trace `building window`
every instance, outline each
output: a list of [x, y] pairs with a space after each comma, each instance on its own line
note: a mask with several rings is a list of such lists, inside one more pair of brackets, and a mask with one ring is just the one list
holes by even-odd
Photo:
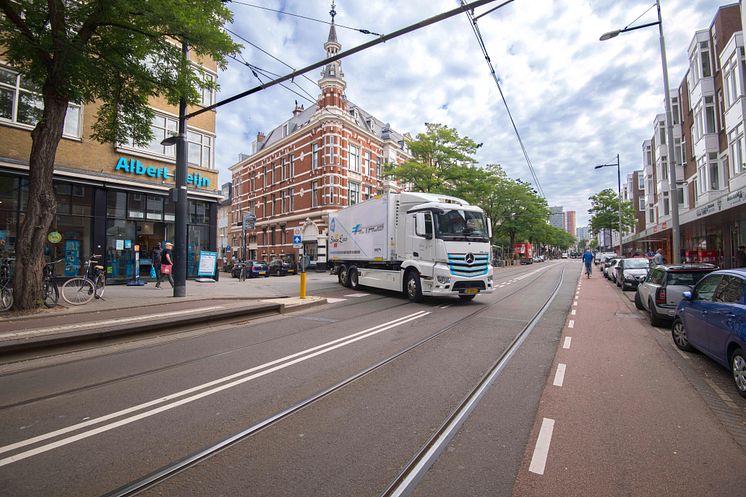
[[273, 216], [275, 215], [275, 209], [276, 197], [274, 193], [272, 194], [271, 195], [271, 208], [270, 215]]
[[289, 188], [287, 196], [288, 196], [289, 212], [293, 212], [294, 208], [293, 188]]
[[357, 145], [350, 144], [348, 150], [349, 158], [349, 162], [348, 166], [351, 171], [359, 173], [360, 171], [360, 147], [356, 146]]
[[[35, 126], [42, 115], [43, 109], [43, 98], [39, 89], [29, 82], [24, 80], [21, 75], [6, 68], [0, 67], [0, 120], [26, 125], [30, 127]], [[63, 135], [76, 138], [81, 137], [81, 105], [69, 103], [64, 122]]]
[[284, 224], [280, 225], [280, 239], [281, 245], [285, 245], [286, 243], [286, 226], [287, 225]]
[[273, 247], [276, 243], [275, 232], [275, 227], [274, 225], [270, 227], [270, 233], [271, 243], [270, 243]]
[[666, 157], [663, 157], [661, 161], [661, 180], [668, 180], [668, 166]]
[[713, 96], [704, 96], [705, 106], [705, 129], [704, 127], [706, 133], [716, 133], [716, 128], [715, 105]]
[[290, 179], [294, 178], [294, 156], [291, 154], [289, 157], [289, 177]]
[[356, 204], [360, 202], [360, 184], [353, 182], [349, 182], [348, 195], [348, 205], [352, 205]]
[[644, 198], [640, 198], [639, 201], [639, 211], [644, 212], [645, 210], [645, 200]]
[[663, 207], [664, 215], [666, 216], [670, 215], [670, 207], [669, 192], [663, 192]]
[[638, 189], [642, 191], [644, 191], [645, 187], [644, 182], [644, 177], [642, 174], [638, 174], [637, 178], [638, 180]]
[[370, 167], [371, 163], [371, 152], [367, 150], [364, 154], [363, 167], [363, 171], [362, 171], [365, 176], [370, 175], [371, 171]]
[[311, 198], [311, 207], [314, 208], [318, 207], [318, 201], [317, 197], [318, 191], [318, 186], [317, 181], [313, 181], [312, 183]]
[[715, 191], [720, 189], [719, 174], [719, 163], [717, 153], [709, 153], [709, 185], [711, 190]]
[[280, 213], [285, 213], [285, 192], [286, 191], [282, 190], [280, 192]]
[[672, 109], [672, 120], [674, 125], [676, 125], [680, 123], [680, 116], [679, 101], [678, 96], [676, 97], [672, 97], [671, 101]]
[[681, 153], [682, 155], [681, 139], [677, 138], [674, 138], [674, 165], [678, 165], [682, 164], [682, 160]]
[[[213, 161], [212, 160], [213, 141], [211, 137], [194, 131], [187, 131], [188, 149], [188, 164], [193, 166], [211, 169]], [[175, 150], [176, 147], [169, 147]]]
[[698, 186], [700, 194], [705, 193], [707, 190], [706, 185], [707, 187], [706, 176], [706, 160], [704, 156], [698, 161], [698, 169], [697, 167], [698, 175]]
[[678, 197], [678, 202], [680, 206], [684, 206], [685, 202], [684, 186], [679, 186], [677, 187]]
[[[203, 106], [209, 106], [215, 103], [215, 90], [203, 88], [198, 90], [200, 93], [200, 104]], [[201, 71], [202, 76], [201, 79], [206, 82], [214, 83], [216, 79], [216, 76], [210, 73], [204, 72], [206, 71]]]
[[265, 188], [267, 187], [267, 183], [268, 173], [267, 165], [264, 165], [263, 170], [263, 187]]
[[732, 172], [734, 176], [739, 174], [746, 170], [746, 166], [744, 163], [744, 159], [746, 156], [744, 146], [744, 140], [743, 123], [739, 123], [729, 134], [730, 162], [732, 165]]
[[156, 114], [151, 123], [151, 132], [153, 136], [150, 142], [141, 146], [135, 145], [132, 139], [128, 138], [124, 145], [128, 147], [136, 150], [148, 152], [171, 158], [175, 158], [175, 146], [165, 146], [160, 144], [162, 140], [177, 133], [177, 119]]
[[710, 55], [709, 50], [709, 45], [707, 41], [699, 43], [699, 47], [701, 60], [702, 73], [702, 77], [710, 77], [711, 75]]
[[726, 61], [723, 67], [723, 83], [725, 103], [726, 108], [730, 108], [739, 97], [741, 93], [738, 78], [738, 62], [735, 54]]
[[376, 178], [381, 179], [382, 179], [382, 157], [378, 156], [376, 158]]
[[665, 145], [666, 143], [666, 131], [665, 122], [660, 120], [659, 125], [659, 142], [658, 140], [659, 145]]
[[648, 221], [649, 223], [653, 223], [655, 222], [654, 207], [652, 206], [650, 206], [648, 210]]
[[277, 165], [274, 161], [271, 165], [271, 185], [274, 185], [276, 181], [276, 169]]
[[284, 158], [282, 160], [281, 158], [280, 171], [281, 169], [280, 174], [281, 181], [286, 181], [287, 178], [286, 173], [286, 162]]
[[312, 169], [316, 169], [318, 166], [318, 144], [314, 143], [313, 145], [312, 143]]

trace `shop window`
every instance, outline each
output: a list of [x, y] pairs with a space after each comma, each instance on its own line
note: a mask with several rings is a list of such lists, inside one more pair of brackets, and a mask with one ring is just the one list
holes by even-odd
[[163, 198], [157, 196], [149, 195], [147, 196], [146, 213], [146, 219], [150, 220], [161, 221], [163, 218]]
[[200, 252], [204, 250], [211, 250], [212, 244], [209, 235], [209, 226], [202, 226], [188, 225], [187, 244], [187, 273], [188, 277], [196, 277], [198, 274]]
[[139, 193], [130, 193], [128, 196], [128, 202], [127, 217], [135, 219], [144, 219], [145, 207], [145, 201], [146, 195]]
[[170, 197], [164, 197], [164, 209], [163, 220], [167, 222], [171, 222], [175, 221], [175, 204]]
[[112, 218], [126, 218], [126, 206], [127, 196], [126, 192], [108, 190], [107, 195], [107, 217]]
[[55, 267], [55, 273], [59, 276], [76, 276], [82, 274], [82, 267], [92, 254], [91, 250], [92, 244], [91, 234], [92, 220], [90, 216], [70, 215], [58, 215], [55, 224], [51, 229], [58, 231], [62, 236], [62, 242], [50, 246], [50, 258], [56, 260], [64, 257], [65, 262]]
[[71, 185], [67, 183], [54, 183], [54, 189], [57, 202], [57, 214], [70, 214], [71, 212], [70, 198], [71, 192]]
[[190, 224], [209, 224], [209, 208], [206, 202], [198, 201], [189, 201]]
[[107, 279], [111, 279], [115, 281], [124, 281], [131, 280], [133, 276], [134, 266], [134, 245], [136, 237], [136, 223], [130, 222], [123, 219], [111, 219], [107, 221], [106, 240], [106, 267]]

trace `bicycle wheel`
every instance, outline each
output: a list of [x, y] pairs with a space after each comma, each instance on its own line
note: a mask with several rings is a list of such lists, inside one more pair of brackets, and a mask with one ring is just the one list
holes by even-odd
[[0, 312], [8, 311], [13, 305], [13, 295], [12, 288], [6, 287], [2, 287], [0, 291]]
[[244, 268], [242, 268], [240, 272], [239, 279], [241, 282], [245, 281], [246, 277], [246, 269]]
[[95, 298], [102, 298], [105, 290], [105, 275], [101, 273], [98, 273], [95, 279]]
[[76, 277], [68, 280], [62, 285], [61, 293], [64, 301], [71, 305], [84, 305], [91, 301], [94, 297], [95, 291], [93, 283], [88, 279], [80, 277]]
[[57, 305], [59, 297], [59, 290], [57, 284], [53, 281], [46, 281], [43, 283], [42, 296], [43, 294], [44, 305], [49, 308], [53, 308]]

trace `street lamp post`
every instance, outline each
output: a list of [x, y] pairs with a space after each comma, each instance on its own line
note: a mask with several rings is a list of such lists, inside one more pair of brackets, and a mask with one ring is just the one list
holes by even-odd
[[633, 27], [627, 27], [605, 33], [600, 38], [601, 42], [615, 37], [622, 33], [657, 25], [659, 29], [659, 34], [666, 112], [666, 136], [668, 143], [668, 157], [670, 193], [672, 233], [672, 259], [674, 264], [681, 263], [680, 244], [679, 205], [679, 197], [676, 176], [676, 168], [673, 138], [673, 116], [669, 88], [669, 83], [663, 26], [660, 5], [660, 0], [656, 0], [658, 21]]
[[594, 169], [599, 169], [605, 167], [617, 167], [618, 185], [618, 218], [619, 226], [618, 224], [619, 240], [619, 253], [620, 257], [624, 257], [623, 250], [623, 242], [622, 209], [621, 183], [620, 164], [620, 158], [618, 153], [616, 159], [616, 164], [604, 164], [595, 166]]

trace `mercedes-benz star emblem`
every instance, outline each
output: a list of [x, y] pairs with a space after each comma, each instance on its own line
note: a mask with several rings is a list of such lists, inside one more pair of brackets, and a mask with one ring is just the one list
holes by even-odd
[[473, 263], [475, 259], [473, 254], [472, 253], [468, 253], [465, 257], [465, 260], [467, 264], [471, 264]]

